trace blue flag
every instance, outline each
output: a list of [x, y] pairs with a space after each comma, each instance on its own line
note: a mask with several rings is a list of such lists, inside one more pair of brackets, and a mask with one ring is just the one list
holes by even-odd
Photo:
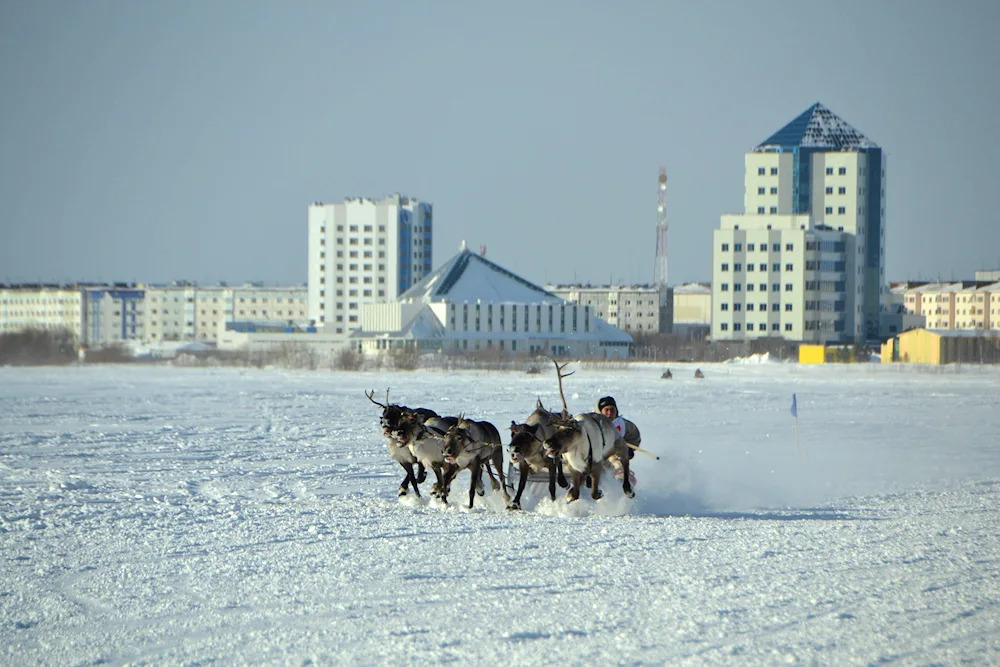
[[796, 396], [793, 392], [793, 399], [791, 408], [790, 412], [793, 417], [797, 418], [798, 414], [797, 413], [797, 405]]

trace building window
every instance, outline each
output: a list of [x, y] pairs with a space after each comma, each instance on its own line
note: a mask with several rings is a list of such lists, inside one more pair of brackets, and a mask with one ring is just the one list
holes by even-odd
[[770, 214], [777, 214], [777, 207], [772, 206], [769, 210]]
[[825, 213], [829, 215], [833, 213], [833, 207], [827, 206], [829, 207], [825, 207]]
[[729, 270], [729, 266], [728, 263], [722, 263], [721, 267], [721, 271], [726, 272], [730, 271]]
[[794, 247], [794, 244], [790, 243], [787, 243], [785, 246], [785, 250], [788, 251], [793, 251]]
[[780, 244], [776, 243], [774, 243], [772, 247], [772, 250], [776, 252], [780, 251]]
[[771, 187], [770, 190], [770, 194], [773, 195], [777, 195], [778, 193], [778, 188], [776, 187]]
[[771, 310], [774, 312], [779, 312], [780, 310], [780, 304], [772, 304]]
[[786, 292], [790, 292], [793, 291], [793, 284], [789, 283], [785, 284], [785, 290]]
[[742, 284], [738, 283], [737, 283], [733, 285], [734, 289], [734, 292], [738, 292], [742, 291]]
[[762, 215], [763, 214], [764, 214], [766, 210], [765, 207], [761, 206], [759, 206], [757, 210], [757, 213]]
[[840, 215], [846, 214], [846, 207], [838, 207], [838, 214], [842, 214]]
[[765, 263], [761, 263], [760, 265], [759, 263], [759, 270], [762, 271], [762, 272], [768, 270], [766, 269], [766, 265]]
[[846, 193], [846, 187], [839, 187], [838, 190], [838, 194], [843, 195], [847, 194]]
[[846, 175], [847, 172], [846, 167], [842, 166], [838, 168], [838, 174], [841, 175]]
[[831, 195], [833, 194], [833, 190], [832, 186], [829, 186], [825, 188], [825, 192], [827, 195]]
[[752, 243], [748, 243], [747, 246], [747, 250], [750, 251], [754, 251], [755, 249], [755, 244]]
[[746, 309], [748, 312], [752, 312], [754, 309], [754, 304], [750, 303], [746, 304]]
[[747, 271], [754, 271], [755, 265], [752, 263], [748, 263], [747, 266]]
[[721, 323], [721, 327], [720, 325], [721, 330], [726, 331], [728, 330], [728, 323]]
[[727, 243], [723, 243], [721, 246], [721, 250], [724, 252], [728, 252], [729, 250], [729, 244]]
[[772, 270], [775, 271], [780, 271], [780, 264], [778, 263], [774, 263], [772, 267]]
[[747, 331], [752, 331], [754, 330], [754, 326], [753, 323], [747, 323], [746, 327], [747, 329]]
[[766, 188], [764, 187], [758, 187], [758, 195], [764, 195], [766, 191]]
[[742, 304], [738, 303], [734, 303], [736, 304], [733, 304], [733, 310], [736, 311], [741, 311], [742, 309]]
[[790, 323], [786, 323], [785, 326], [785, 331], [792, 331], [792, 324]]
[[766, 292], [767, 290], [767, 286], [765, 283], [761, 283], [759, 286], [759, 291], [762, 292]]
[[827, 174], [825, 175], [833, 175], [833, 168], [831, 167], [826, 167], [825, 173]]
[[725, 292], [729, 291], [729, 285], [726, 283], [722, 283], [721, 286], [721, 291]]
[[741, 329], [741, 324], [739, 323], [734, 323], [734, 331], [740, 331]]
[[771, 167], [770, 170], [770, 175], [777, 175], [778, 173], [778, 168], [776, 167]]
[[740, 263], [735, 263], [734, 266], [734, 271], [741, 271], [742, 269], [742, 264]]
[[766, 170], [765, 167], [759, 167], [758, 170], [758, 175], [764, 175], [766, 174]]
[[721, 310], [724, 311], [728, 311], [729, 309], [729, 304], [727, 303], [722, 303], [721, 306]]
[[735, 243], [734, 249], [737, 253], [738, 252], [742, 251], [742, 243]]

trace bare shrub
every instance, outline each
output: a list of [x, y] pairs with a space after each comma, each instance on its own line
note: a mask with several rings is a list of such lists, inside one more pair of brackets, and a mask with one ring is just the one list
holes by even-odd
[[364, 358], [362, 354], [355, 349], [350, 347], [345, 347], [337, 354], [334, 360], [333, 365], [335, 369], [346, 371], [360, 371], [364, 364]]
[[114, 343], [87, 349], [84, 358], [86, 363], [125, 363], [134, 362], [135, 359], [128, 347], [123, 343]]
[[0, 334], [0, 364], [9, 365], [35, 365], [66, 364], [74, 362], [77, 358], [77, 338], [69, 329], [28, 329], [18, 332]]
[[390, 365], [394, 370], [403, 371], [411, 371], [416, 369], [419, 365], [420, 356], [418, 350], [412, 347], [400, 347], [391, 349], [388, 353], [388, 361]]

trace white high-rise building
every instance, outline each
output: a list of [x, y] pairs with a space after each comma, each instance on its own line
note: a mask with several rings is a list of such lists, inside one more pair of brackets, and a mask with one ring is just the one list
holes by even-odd
[[308, 215], [308, 294], [309, 318], [316, 327], [326, 332], [345, 335], [361, 326], [362, 304], [393, 301], [407, 289], [432, 271], [432, 205], [397, 193], [380, 200], [349, 198], [342, 203], [310, 205]]
[[745, 213], [724, 216], [713, 238], [712, 335], [715, 340], [739, 340], [772, 336], [795, 340], [821, 342], [861, 342], [878, 340], [881, 304], [889, 290], [885, 277], [885, 158], [880, 147], [817, 102], [745, 156]]

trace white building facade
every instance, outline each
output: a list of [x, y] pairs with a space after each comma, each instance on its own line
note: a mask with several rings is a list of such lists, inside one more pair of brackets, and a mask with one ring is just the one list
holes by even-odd
[[397, 193], [380, 200], [349, 198], [339, 204], [314, 203], [308, 209], [308, 316], [314, 326], [328, 333], [348, 335], [351, 330], [360, 328], [363, 304], [391, 301], [431, 272], [433, 256], [433, 224], [432, 205]]
[[[889, 291], [885, 276], [885, 156], [880, 148], [818, 102], [746, 155], [744, 214], [724, 216], [713, 237], [713, 340], [739, 340], [767, 336], [814, 342], [861, 342], [879, 339], [880, 314]], [[760, 298], [760, 285], [767, 286], [767, 299]], [[760, 306], [766, 306], [768, 318], [761, 318]]]
[[631, 336], [597, 317], [589, 305], [570, 303], [467, 250], [462, 251], [393, 302], [365, 304], [364, 325], [352, 333], [350, 343], [366, 355], [376, 355], [396, 348], [407, 347], [421, 351], [459, 354], [490, 352], [506, 356], [568, 355], [592, 358], [627, 358], [632, 340]]

